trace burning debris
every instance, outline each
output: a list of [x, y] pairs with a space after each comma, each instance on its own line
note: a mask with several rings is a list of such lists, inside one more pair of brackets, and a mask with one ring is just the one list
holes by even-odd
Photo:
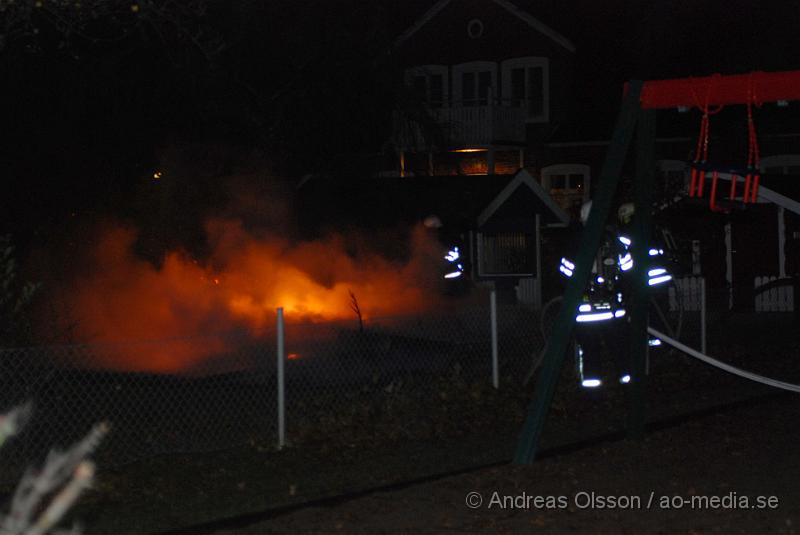
[[257, 339], [274, 328], [276, 307], [283, 307], [288, 321], [321, 321], [354, 319], [352, 295], [358, 295], [359, 319], [390, 315], [420, 313], [439, 304], [441, 246], [421, 225], [410, 234], [410, 257], [400, 264], [368, 251], [348, 251], [341, 235], [320, 240], [294, 243], [282, 238], [255, 235], [235, 219], [212, 219], [205, 226], [212, 252], [203, 262], [180, 250], [168, 251], [159, 268], [133, 253], [137, 234], [133, 228], [114, 224], [103, 230], [87, 261], [93, 272], [75, 276], [59, 297], [68, 305], [76, 340], [85, 343], [173, 339], [167, 344], [119, 344], [90, 366], [120, 370], [173, 373], [191, 370], [205, 360], [233, 349], [222, 334], [240, 330]]

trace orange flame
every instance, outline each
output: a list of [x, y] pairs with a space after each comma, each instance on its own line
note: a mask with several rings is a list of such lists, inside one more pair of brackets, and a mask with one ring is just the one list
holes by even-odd
[[355, 318], [349, 291], [353, 292], [364, 318], [424, 311], [437, 305], [441, 248], [421, 227], [412, 232], [411, 259], [399, 266], [375, 254], [359, 253], [355, 258], [347, 254], [341, 237], [292, 245], [284, 239], [258, 239], [233, 220], [212, 220], [206, 225], [213, 251], [205, 266], [180, 251], [171, 251], [158, 269], [131, 252], [137, 233], [131, 228], [116, 226], [105, 231], [93, 251], [91, 261], [97, 272], [78, 278], [65, 293], [65, 302], [69, 303], [79, 340], [89, 342], [155, 339], [185, 337], [182, 341], [131, 348], [125, 345], [98, 356], [94, 366], [113, 369], [171, 373], [190, 370], [214, 356], [231, 349], [221, 336], [192, 340], [203, 333], [217, 333], [244, 328], [253, 337], [262, 336], [274, 326], [276, 307], [284, 307], [286, 321], [319, 321]]

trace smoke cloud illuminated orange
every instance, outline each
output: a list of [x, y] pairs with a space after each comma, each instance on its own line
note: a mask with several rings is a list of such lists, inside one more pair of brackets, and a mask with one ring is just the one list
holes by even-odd
[[439, 302], [441, 245], [421, 227], [411, 232], [411, 257], [400, 266], [372, 253], [361, 251], [355, 257], [346, 254], [342, 237], [332, 237], [321, 241], [290, 243], [285, 239], [256, 237], [234, 219], [216, 219], [208, 222], [206, 228], [212, 248], [211, 257], [200, 263], [179, 250], [170, 252], [159, 269], [132, 253], [136, 230], [116, 224], [102, 232], [89, 263], [96, 270], [73, 280], [62, 299], [69, 305], [76, 336], [82, 342], [126, 341], [186, 337], [182, 343], [152, 344], [147, 349], [107, 351], [96, 365], [104, 368], [172, 373], [190, 369], [209, 357], [223, 353], [228, 349], [223, 336], [208, 336], [193, 342], [192, 337], [243, 328], [255, 339], [274, 327], [276, 307], [283, 307], [287, 321], [318, 321], [356, 318], [351, 306], [350, 290], [355, 295], [364, 318], [419, 312], [432, 308]]

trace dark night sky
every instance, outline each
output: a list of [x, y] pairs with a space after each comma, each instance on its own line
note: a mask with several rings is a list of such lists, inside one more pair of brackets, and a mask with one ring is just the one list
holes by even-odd
[[[0, 172], [17, 184], [5, 195], [4, 226], [24, 241], [35, 231], [45, 236], [75, 212], [147, 219], [148, 213], [137, 212], [137, 196], [153, 170], [163, 165], [168, 147], [185, 146], [208, 158], [203, 167], [180, 179], [191, 194], [182, 201], [201, 203], [216, 198], [216, 177], [234, 170], [241, 155], [257, 148], [275, 173], [294, 177], [310, 171], [347, 170], [348, 153], [376, 153], [388, 136], [388, 115], [393, 99], [391, 58], [385, 54], [392, 40], [432, 4], [431, 0], [249, 2], [209, 2], [210, 11], [198, 20], [188, 17], [185, 26], [190, 30], [184, 38], [146, 20], [113, 24], [101, 19], [90, 29], [111, 34], [128, 24], [127, 38], [96, 42], [41, 24], [37, 50], [29, 49], [30, 40], [11, 41], [0, 54], [6, 137]], [[579, 74], [577, 105], [599, 121], [611, 120], [616, 110], [621, 82], [634, 76], [649, 78], [795, 68], [800, 40], [795, 28], [800, 9], [793, 2], [753, 2], [749, 0], [718, 2], [660, 1], [520, 0], [516, 3], [576, 43]], [[207, 52], [221, 42], [225, 46], [219, 53]], [[196, 36], [207, 49], [196, 47]], [[212, 159], [207, 146], [216, 148]]]

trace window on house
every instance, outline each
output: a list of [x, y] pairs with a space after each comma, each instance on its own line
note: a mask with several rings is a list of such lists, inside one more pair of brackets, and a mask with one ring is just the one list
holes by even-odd
[[487, 106], [492, 83], [492, 73], [487, 71], [471, 72], [462, 73], [462, 92], [463, 104], [466, 106]]
[[773, 174], [796, 175], [800, 174], [800, 154], [786, 154], [782, 155], [778, 155], [761, 158], [760, 165], [762, 172], [769, 174]]
[[525, 104], [526, 97], [525, 68], [515, 68], [511, 70], [511, 78], [510, 82], [511, 86], [511, 90], [510, 94], [511, 100], [511, 106], [520, 107]]
[[496, 98], [495, 84], [496, 80], [497, 64], [493, 62], [478, 61], [460, 64], [453, 67], [456, 93], [453, 98], [465, 106], [488, 106], [490, 96]]
[[478, 72], [478, 77], [477, 81], [478, 85], [478, 93], [479, 105], [484, 106], [488, 104], [488, 98], [492, 83], [491, 76], [491, 72], [486, 71]]
[[477, 104], [476, 99], [476, 87], [475, 83], [476, 73], [469, 72], [462, 74], [462, 104], [465, 106], [473, 106]]
[[541, 66], [527, 67], [526, 103], [529, 117], [534, 118], [542, 117], [544, 114], [545, 99], [544, 78], [544, 68]]
[[545, 122], [549, 120], [549, 94], [548, 59], [540, 57], [526, 57], [503, 61], [503, 95], [510, 105], [524, 107], [526, 111], [526, 115], [529, 122]]
[[481, 274], [486, 275], [515, 274], [533, 274], [535, 270], [535, 255], [534, 238], [530, 234], [506, 232], [507, 233], [481, 234]]
[[413, 77], [413, 89], [416, 96], [421, 99], [427, 99], [427, 78], [423, 75], [419, 75]]
[[415, 67], [406, 71], [406, 82], [415, 95], [432, 107], [442, 107], [446, 105], [448, 91], [447, 82], [447, 77], [448, 67], [435, 65], [420, 67]]
[[433, 74], [429, 77], [428, 102], [435, 107], [441, 107], [444, 103], [444, 77], [440, 74]]
[[571, 212], [579, 208], [581, 204], [589, 200], [590, 178], [590, 169], [588, 165], [580, 164], [557, 164], [541, 168], [541, 184], [547, 190], [558, 205], [567, 212]]
[[567, 189], [567, 175], [561, 174], [555, 174], [550, 176], [550, 189]]
[[586, 175], [583, 173], [548, 173], [547, 176], [550, 189], [569, 190], [578, 190], [583, 189], [586, 179]]

